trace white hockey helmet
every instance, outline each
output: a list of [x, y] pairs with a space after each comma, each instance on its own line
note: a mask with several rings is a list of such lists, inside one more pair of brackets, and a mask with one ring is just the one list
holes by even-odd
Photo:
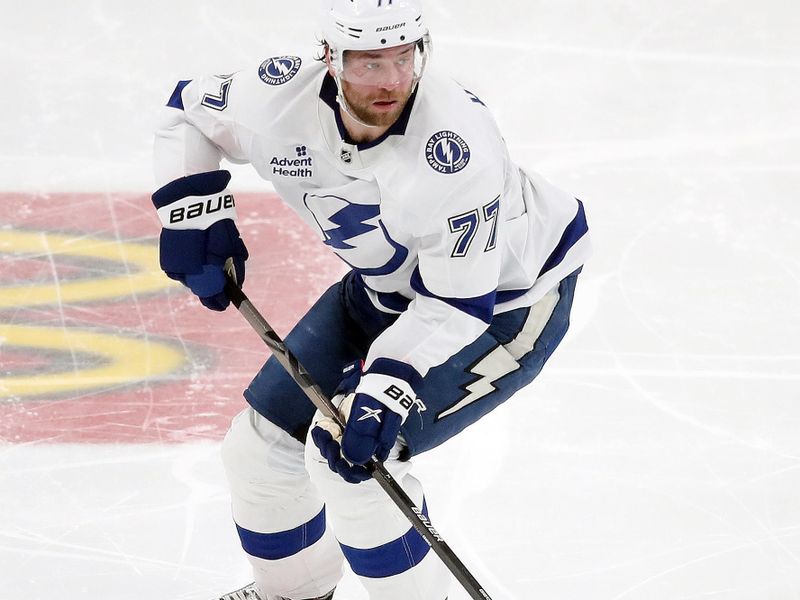
[[423, 16], [419, 0], [323, 0], [322, 37], [330, 50], [331, 60], [337, 79], [350, 79], [345, 70], [345, 52], [350, 51], [365, 51], [396, 47], [414, 43], [413, 77], [415, 86], [423, 72], [431, 49], [430, 38]]
[[326, 9], [323, 18], [323, 35], [326, 42], [340, 51], [349, 50], [371, 50], [402, 45], [421, 40], [428, 32], [423, 19], [419, 0], [325, 0]]

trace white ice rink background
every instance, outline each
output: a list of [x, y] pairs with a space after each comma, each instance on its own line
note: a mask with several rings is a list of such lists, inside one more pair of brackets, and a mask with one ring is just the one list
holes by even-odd
[[[579, 282], [572, 331], [536, 383], [470, 430], [415, 462], [437, 527], [496, 600], [800, 600], [800, 77], [800, 4], [781, 0], [743, 1], [566, 0], [524, 1], [428, 0], [427, 9], [435, 46], [434, 61], [483, 99], [500, 122], [513, 156], [584, 200], [596, 251]], [[152, 187], [150, 154], [152, 121], [177, 80], [249, 66], [277, 53], [313, 51], [312, 1], [49, 2], [0, 0], [2, 70], [0, 191], [46, 192], [75, 191], [148, 193]], [[231, 524], [217, 441], [162, 445], [13, 443], [0, 444], [0, 599], [207, 600], [250, 580]], [[366, 596], [349, 573], [336, 598], [364, 600]], [[235, 169], [237, 190], [259, 189], [260, 183], [247, 169]], [[451, 600], [468, 597], [453, 583]]]

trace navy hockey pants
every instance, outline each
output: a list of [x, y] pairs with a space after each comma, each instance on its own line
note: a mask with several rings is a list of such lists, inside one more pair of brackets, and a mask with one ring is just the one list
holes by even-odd
[[[559, 286], [533, 307], [525, 307], [495, 315], [487, 331], [443, 364], [431, 369], [424, 378], [422, 388], [414, 390], [425, 404], [426, 410], [411, 415], [403, 425], [402, 434], [408, 447], [404, 459], [437, 446], [475, 422], [502, 403], [535, 378], [566, 333], [579, 269], [561, 281]], [[340, 380], [343, 367], [366, 356], [371, 342], [397, 318], [377, 310], [368, 299], [361, 278], [351, 271], [338, 283], [331, 286], [285, 338], [286, 344], [326, 395], [331, 396]], [[279, 363], [271, 356], [243, 394], [256, 411], [303, 443], [316, 409]]]

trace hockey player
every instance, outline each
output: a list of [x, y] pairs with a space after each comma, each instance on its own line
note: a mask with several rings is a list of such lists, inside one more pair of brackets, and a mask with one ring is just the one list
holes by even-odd
[[420, 482], [411, 475], [411, 458], [441, 444], [498, 406], [535, 378], [567, 330], [577, 275], [590, 251], [583, 205], [536, 174], [514, 165], [487, 107], [474, 95], [429, 67], [431, 40], [417, 0], [327, 0], [323, 25], [324, 53], [320, 61], [287, 54], [269, 57], [253, 68], [230, 74], [180, 82], [169, 100], [156, 135], [155, 172], [159, 187], [152, 197], [163, 224], [160, 246], [161, 265], [169, 276], [184, 283], [209, 309], [225, 310], [223, 264], [231, 261], [241, 284], [248, 254], [236, 226], [235, 203], [219, 161], [248, 162], [351, 269], [345, 278], [328, 290], [287, 336], [286, 343], [326, 394], [335, 396], [347, 425], [343, 431], [319, 413], [273, 358], [269, 359], [243, 394], [250, 406], [235, 418], [223, 444], [223, 458], [231, 489], [233, 517], [262, 598], [331, 598], [346, 560], [374, 600], [444, 600], [450, 583], [447, 570], [362, 466], [373, 455], [380, 459], [418, 505], [427, 509]]

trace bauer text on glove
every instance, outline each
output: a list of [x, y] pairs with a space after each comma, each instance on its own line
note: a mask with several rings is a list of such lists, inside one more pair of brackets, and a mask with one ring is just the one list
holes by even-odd
[[187, 176], [168, 183], [153, 194], [152, 198], [163, 227], [160, 238], [160, 265], [167, 275], [189, 287], [205, 306], [213, 310], [224, 310], [230, 302], [224, 292], [225, 280], [224, 269], [226, 262], [230, 259], [237, 282], [242, 285], [245, 275], [245, 262], [249, 255], [235, 224], [236, 213], [233, 195], [226, 189], [231, 177], [229, 171], [219, 170]]
[[[346, 394], [339, 408], [346, 427], [343, 432], [329, 419], [320, 421], [312, 432], [312, 438], [329, 464], [330, 468], [349, 481], [365, 479], [365, 469], [360, 466], [366, 463], [374, 456], [380, 461], [385, 461], [396, 441], [403, 423], [414, 405], [424, 411], [424, 406], [414, 393], [413, 381], [419, 386], [422, 378], [411, 366], [389, 359], [377, 359], [367, 372], [361, 375], [359, 370], [355, 390]], [[351, 374], [342, 381], [357, 379]]]

